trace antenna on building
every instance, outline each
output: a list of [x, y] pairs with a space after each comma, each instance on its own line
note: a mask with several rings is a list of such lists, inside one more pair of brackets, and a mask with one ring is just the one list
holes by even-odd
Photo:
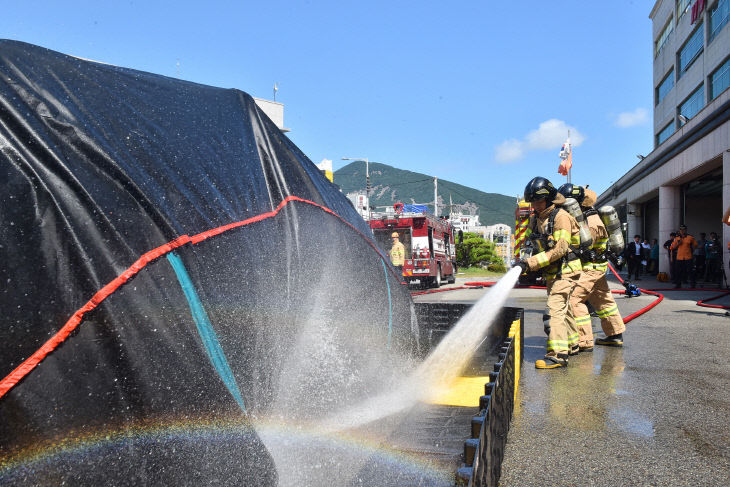
[[276, 101], [276, 94], [278, 90], [278, 85], [275, 81], [273, 88], [273, 101]]

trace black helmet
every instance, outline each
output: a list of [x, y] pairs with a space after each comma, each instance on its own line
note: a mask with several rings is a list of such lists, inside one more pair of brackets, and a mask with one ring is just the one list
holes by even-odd
[[541, 177], [535, 177], [526, 185], [524, 192], [524, 200], [529, 203], [542, 199], [547, 199], [550, 203], [555, 199], [558, 193], [556, 189], [548, 179]]
[[579, 204], [582, 203], [585, 197], [585, 191], [583, 187], [569, 183], [564, 183], [559, 189], [558, 187], [558, 192], [567, 198], [574, 198]]

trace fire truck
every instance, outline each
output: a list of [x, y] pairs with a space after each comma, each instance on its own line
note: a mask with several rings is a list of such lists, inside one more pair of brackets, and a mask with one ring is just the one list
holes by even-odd
[[457, 270], [455, 253], [454, 232], [452, 225], [446, 220], [438, 218], [426, 212], [426, 205], [406, 205], [396, 203], [392, 212], [371, 214], [369, 225], [378, 244], [387, 254], [392, 246], [391, 234], [396, 231], [405, 249], [405, 258], [403, 268], [403, 279], [410, 284], [418, 281], [422, 286], [439, 287], [443, 282], [454, 283]]
[[[523, 257], [522, 250], [526, 242], [526, 233], [530, 217], [533, 211], [531, 205], [523, 200], [518, 200], [515, 212], [514, 254], [512, 259], [517, 262]], [[523, 274], [519, 278], [519, 284], [528, 285], [542, 284], [542, 276], [538, 273]]]

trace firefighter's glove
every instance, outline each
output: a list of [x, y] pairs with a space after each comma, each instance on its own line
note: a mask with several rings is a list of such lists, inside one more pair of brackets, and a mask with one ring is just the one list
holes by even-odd
[[548, 314], [543, 314], [543, 321], [545, 334], [549, 337], [551, 329], [550, 324], [550, 315]]
[[529, 270], [529, 266], [526, 261], [522, 260], [520, 260], [514, 264], [514, 267], [520, 267], [521, 269], [521, 274], [526, 274]]

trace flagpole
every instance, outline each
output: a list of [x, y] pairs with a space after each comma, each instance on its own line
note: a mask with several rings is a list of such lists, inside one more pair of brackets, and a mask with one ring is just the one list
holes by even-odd
[[[572, 145], [569, 147], [571, 163], [570, 167], [568, 170], [567, 179], [567, 183], [571, 183], [571, 179], [572, 161]], [[568, 130], [568, 142], [570, 139], [570, 130]]]

